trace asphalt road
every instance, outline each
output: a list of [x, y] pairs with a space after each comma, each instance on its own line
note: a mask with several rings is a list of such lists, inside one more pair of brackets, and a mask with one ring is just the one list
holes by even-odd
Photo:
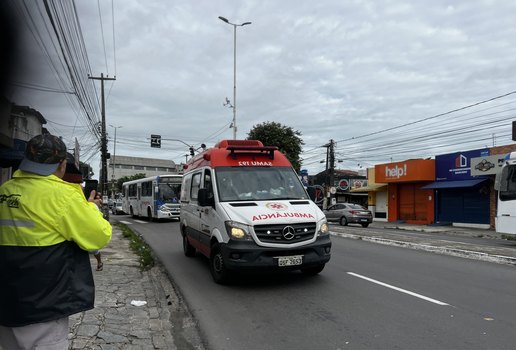
[[134, 221], [128, 217], [120, 218], [131, 223], [132, 229], [142, 234], [168, 271], [198, 322], [208, 346], [213, 349], [440, 349], [513, 349], [516, 342], [515, 326], [516, 294], [516, 270], [514, 266], [502, 265], [337, 237], [333, 237], [332, 259], [320, 276], [306, 277], [298, 273], [244, 276], [232, 286], [219, 286], [212, 282], [207, 260], [200, 256], [188, 258], [183, 255], [178, 223]]

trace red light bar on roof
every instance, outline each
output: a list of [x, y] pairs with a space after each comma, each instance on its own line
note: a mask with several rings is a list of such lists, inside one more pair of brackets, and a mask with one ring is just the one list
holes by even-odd
[[263, 147], [263, 143], [261, 141], [257, 140], [221, 140], [216, 146], [215, 144], [215, 148], [228, 148], [228, 146], [255, 147]]

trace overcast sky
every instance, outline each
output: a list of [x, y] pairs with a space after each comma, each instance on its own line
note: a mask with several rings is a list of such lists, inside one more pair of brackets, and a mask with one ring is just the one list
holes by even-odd
[[[109, 137], [109, 151], [113, 153], [114, 126], [123, 126], [117, 129], [116, 154], [168, 159], [181, 163], [189, 151], [182, 142], [162, 140], [162, 149], [150, 148], [150, 134], [159, 134], [165, 139], [176, 139], [197, 147], [202, 143], [211, 146], [221, 139], [233, 137], [232, 110], [222, 105], [227, 97], [233, 102], [233, 27], [217, 18], [222, 16], [235, 23], [253, 22], [237, 29], [237, 88], [236, 93], [238, 138], [245, 138], [253, 125], [273, 120], [301, 132], [304, 143], [303, 166], [313, 174], [324, 169], [325, 148], [321, 147], [332, 139], [337, 141], [338, 157], [349, 160], [338, 167], [354, 169], [408, 156], [399, 154], [370, 157], [358, 152], [356, 157], [345, 157], [353, 145], [348, 139], [434, 116], [516, 91], [516, 2], [505, 0], [428, 1], [262, 0], [251, 1], [207, 0], [202, 1], [170, 0], [103, 0], [97, 1], [75, 1], [92, 73], [116, 76], [116, 82], [106, 82], [106, 112]], [[92, 152], [93, 139], [62, 94], [21, 89], [13, 100], [40, 110], [49, 123], [47, 127], [52, 133], [64, 136], [69, 146], [76, 136], [98, 176], [99, 152]], [[30, 63], [41, 73], [33, 75], [30, 83], [59, 88], [47, 61], [34, 58]], [[378, 135], [385, 141], [415, 130], [402, 128]], [[457, 151], [483, 147], [487, 142], [481, 141], [477, 144], [454, 145], [446, 151]], [[501, 130], [492, 130], [493, 144], [511, 143], [510, 137], [495, 137]], [[410, 157], [427, 157], [435, 154], [427, 149], [412, 153]], [[497, 100], [498, 105], [515, 102], [516, 94]], [[35, 58], [44, 51], [33, 44], [32, 51]]]

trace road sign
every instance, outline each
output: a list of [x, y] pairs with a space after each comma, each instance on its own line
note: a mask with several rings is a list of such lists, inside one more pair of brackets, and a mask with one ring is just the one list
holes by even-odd
[[151, 147], [154, 148], [161, 148], [161, 135], [151, 135]]

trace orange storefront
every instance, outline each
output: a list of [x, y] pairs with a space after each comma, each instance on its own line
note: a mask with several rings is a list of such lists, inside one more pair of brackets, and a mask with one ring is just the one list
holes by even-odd
[[434, 205], [433, 190], [429, 190], [421, 189], [421, 187], [435, 181], [435, 161], [428, 159], [415, 159], [385, 164], [380, 164], [375, 166], [375, 181], [378, 183], [384, 183], [388, 184], [388, 222], [401, 220], [413, 224], [430, 224], [434, 222]]

